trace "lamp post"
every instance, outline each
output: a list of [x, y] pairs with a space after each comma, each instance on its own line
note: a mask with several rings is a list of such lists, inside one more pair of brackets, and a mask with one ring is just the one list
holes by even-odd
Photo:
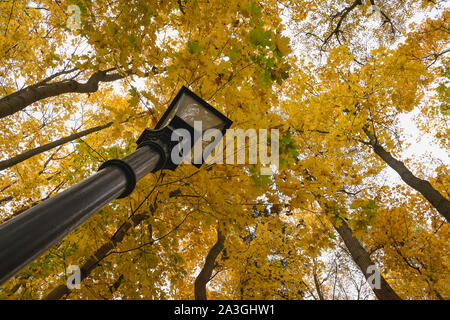
[[[181, 143], [180, 132], [187, 132], [192, 136], [201, 137], [204, 132], [197, 132], [195, 122], [200, 120], [205, 129], [217, 128], [224, 134], [233, 122], [188, 89], [183, 87], [178, 93], [156, 126], [155, 130], [145, 129], [137, 141], [138, 147], [136, 151], [121, 159], [114, 159], [107, 161], [101, 165], [98, 172], [51, 198], [31, 208], [14, 218], [0, 225], [0, 284], [3, 283], [75, 229], [96, 212], [115, 199], [127, 197], [134, 190], [137, 181], [149, 173], [164, 169], [175, 170], [179, 163], [173, 159], [172, 154], [175, 147]], [[206, 152], [199, 163], [193, 164], [199, 167], [210, 153]], [[189, 151], [194, 145], [198, 139], [189, 140]], [[186, 154], [180, 154], [181, 158], [186, 158]], [[214, 145], [220, 141], [214, 141]]]

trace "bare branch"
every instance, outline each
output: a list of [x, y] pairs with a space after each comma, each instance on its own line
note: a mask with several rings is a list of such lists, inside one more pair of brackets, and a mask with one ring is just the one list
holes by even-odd
[[341, 11], [332, 16], [332, 21], [336, 18], [340, 17], [340, 18], [336, 26], [332, 32], [324, 39], [320, 49], [322, 51], [324, 51], [324, 47], [326, 46], [333, 36], [336, 36], [339, 42], [339, 33], [341, 33], [340, 27], [350, 12], [354, 10], [358, 5], [362, 5], [362, 0], [357, 0], [349, 6], [345, 8]]

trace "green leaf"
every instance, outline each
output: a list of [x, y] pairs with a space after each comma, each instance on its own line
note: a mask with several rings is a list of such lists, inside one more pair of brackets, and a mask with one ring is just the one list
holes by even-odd
[[260, 46], [265, 47], [270, 45], [271, 36], [271, 32], [270, 30], [266, 31], [264, 31], [264, 29], [260, 27], [257, 27], [251, 31], [249, 37], [250, 35], [250, 43], [256, 46]]
[[137, 48], [137, 44], [136, 41], [135, 36], [134, 34], [130, 34], [128, 37], [129, 42], [131, 46], [135, 49]]
[[231, 62], [233, 62], [237, 61], [239, 57], [241, 54], [240, 50], [234, 47], [229, 51], [228, 52], [228, 57], [229, 57]]
[[203, 48], [199, 43], [198, 41], [192, 41], [188, 42], [188, 49], [191, 54], [195, 54], [200, 53], [203, 49]]
[[369, 200], [368, 203], [369, 204], [365, 207], [368, 209], [375, 209], [379, 207], [377, 206], [375, 201], [373, 200]]
[[264, 88], [268, 88], [271, 86], [272, 82], [272, 80], [271, 73], [266, 70], [265, 71], [260, 73], [258, 76], [258, 81], [260, 86]]
[[261, 16], [261, 9], [255, 2], [251, 2], [251, 3], [247, 8], [247, 9], [251, 16], [255, 17], [256, 18], [260, 18]]
[[280, 137], [279, 144], [280, 155], [283, 159], [280, 159], [280, 166], [285, 168], [286, 167], [290, 164], [295, 162], [296, 161], [298, 156], [299, 156], [299, 152], [298, 151], [299, 147], [295, 142], [290, 132], [287, 132]]
[[375, 211], [367, 211], [366, 214], [368, 219], [375, 217], [377, 214], [377, 212]]
[[131, 88], [129, 91], [131, 98], [127, 101], [129, 105], [131, 108], [135, 108], [138, 104], [140, 100], [139, 97], [139, 93], [138, 93], [136, 88], [135, 87], [131, 87]]
[[259, 175], [254, 167], [250, 169], [251, 177], [256, 186], [261, 187], [267, 187], [271, 182], [270, 176], [266, 175]]

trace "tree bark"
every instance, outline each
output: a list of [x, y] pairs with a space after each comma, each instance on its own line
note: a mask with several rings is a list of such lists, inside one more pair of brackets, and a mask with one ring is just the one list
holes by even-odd
[[[364, 247], [360, 244], [359, 240], [352, 236], [352, 231], [344, 219], [339, 219], [340, 223], [338, 227], [336, 223], [332, 223], [343, 240], [352, 257], [354, 261], [362, 272], [367, 281], [372, 274], [367, 272], [369, 267], [375, 264], [371, 259], [369, 254]], [[390, 286], [384, 278], [378, 270], [378, 272], [380, 275], [380, 288], [371, 288], [379, 300], [401, 300], [401, 299]]]
[[315, 272], [313, 276], [314, 277], [314, 281], [316, 289], [317, 292], [320, 300], [325, 300], [323, 295], [322, 292], [317, 276], [317, 275]]
[[28, 159], [34, 156], [62, 145], [66, 143], [82, 137], [92, 133], [100, 131], [111, 126], [113, 122], [110, 122], [104, 125], [91, 128], [71, 135], [41, 146], [25, 152], [6, 160], [0, 161], [0, 171], [4, 170]]
[[217, 233], [218, 239], [207, 255], [204, 265], [201, 271], [197, 277], [195, 281], [195, 286], [194, 291], [196, 300], [207, 300], [206, 289], [206, 284], [210, 281], [212, 273], [214, 269], [216, 260], [219, 254], [220, 254], [224, 247], [225, 236], [221, 233], [218, 226]]
[[32, 85], [20, 90], [0, 99], [0, 119], [13, 114], [40, 100], [47, 98], [56, 96], [67, 93], [89, 93], [96, 92], [98, 89], [99, 82], [109, 82], [121, 79], [126, 76], [118, 73], [112, 74], [108, 74], [108, 71], [97, 71], [90, 77], [86, 83], [80, 83], [74, 80], [64, 80], [52, 83], [49, 83], [45, 80], [37, 84]]
[[369, 137], [371, 146], [375, 153], [393, 169], [396, 171], [404, 182], [424, 196], [437, 211], [449, 222], [450, 220], [450, 201], [447, 199], [431, 185], [429, 181], [423, 180], [418, 178], [405, 166], [403, 162], [397, 160], [379, 144], [375, 136], [366, 128], [364, 128], [365, 133]]

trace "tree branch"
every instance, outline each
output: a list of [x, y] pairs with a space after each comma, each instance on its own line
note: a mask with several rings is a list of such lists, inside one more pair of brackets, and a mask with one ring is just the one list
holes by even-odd
[[441, 193], [434, 188], [429, 181], [423, 180], [418, 178], [406, 167], [404, 163], [396, 159], [379, 144], [375, 136], [369, 131], [367, 127], [364, 127], [363, 130], [370, 140], [370, 144], [375, 153], [393, 169], [396, 171], [404, 182], [424, 196], [429, 201], [432, 206], [436, 208], [441, 215], [449, 222], [450, 220], [450, 201], [444, 197]]
[[333, 20], [338, 17], [340, 17], [340, 18], [336, 26], [332, 32], [323, 40], [323, 43], [320, 49], [322, 51], [324, 50], [323, 49], [331, 39], [334, 36], [338, 37], [340, 32], [341, 32], [340, 28], [342, 24], [350, 12], [354, 10], [358, 5], [362, 5], [362, 0], [356, 0], [349, 6], [343, 9], [343, 10], [332, 16], [332, 20]]
[[375, 10], [377, 11], [383, 16], [384, 20], [383, 25], [387, 23], [390, 25], [392, 33], [393, 33], [395, 36], [396, 32], [401, 33], [395, 26], [394, 24], [388, 15], [377, 6], [376, 5], [374, 0], [370, 0], [371, 5], [376, 8]]
[[214, 245], [210, 250], [205, 260], [204, 266], [201, 271], [197, 277], [195, 281], [195, 286], [194, 291], [196, 300], [207, 300], [206, 291], [206, 286], [210, 280], [213, 271], [215, 266], [216, 260], [219, 254], [220, 254], [224, 247], [225, 236], [221, 232], [218, 225], [217, 232], [217, 237], [218, 235], [217, 241]]
[[95, 127], [79, 132], [49, 143], [30, 150], [6, 160], [0, 161], [0, 171], [4, 170], [28, 159], [34, 156], [62, 145], [66, 143], [98, 131], [100, 131], [111, 126], [114, 122], [110, 122], [104, 125]]
[[109, 74], [111, 70], [99, 71], [93, 73], [86, 83], [81, 83], [72, 79], [59, 81], [52, 83], [47, 82], [60, 74], [69, 73], [70, 70], [51, 76], [36, 84], [27, 87], [0, 99], [0, 119], [13, 114], [40, 100], [47, 98], [56, 96], [67, 93], [92, 93], [97, 91], [100, 82], [110, 82], [118, 80], [132, 74], [131, 70], [123, 74], [117, 73]]
[[317, 276], [316, 272], [315, 271], [313, 276], [316, 289], [317, 292], [320, 300], [325, 300], [323, 295], [322, 292]]

